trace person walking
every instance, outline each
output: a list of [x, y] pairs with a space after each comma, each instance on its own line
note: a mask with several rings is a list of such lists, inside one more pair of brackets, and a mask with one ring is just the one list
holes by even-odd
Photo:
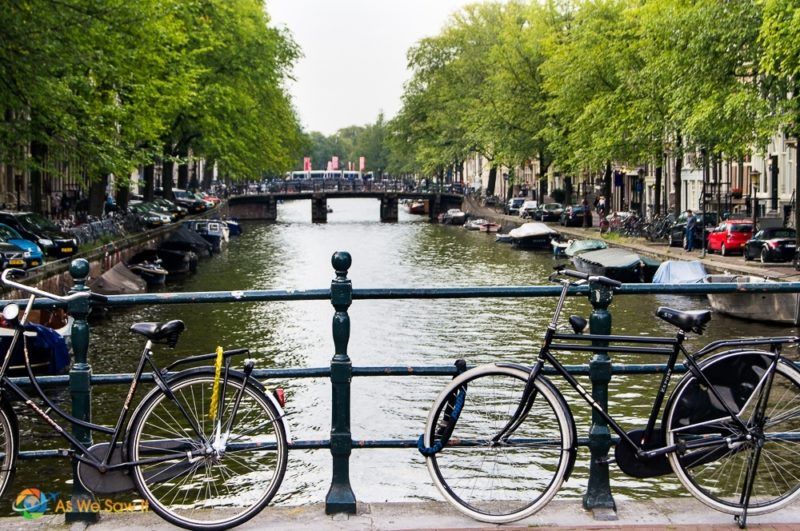
[[686, 244], [685, 248], [687, 252], [693, 252], [694, 229], [695, 231], [696, 220], [693, 214], [692, 210], [687, 210], [687, 216], [685, 232]]

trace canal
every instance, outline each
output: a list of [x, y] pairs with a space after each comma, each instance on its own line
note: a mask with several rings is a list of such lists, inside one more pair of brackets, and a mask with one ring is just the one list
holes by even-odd
[[[333, 275], [330, 258], [335, 250], [348, 250], [354, 259], [349, 275], [355, 288], [544, 285], [556, 261], [549, 253], [520, 251], [494, 241], [493, 235], [427, 223], [426, 217], [401, 213], [398, 224], [379, 223], [379, 201], [363, 199], [332, 200], [327, 224], [311, 224], [309, 201], [289, 202], [279, 205], [279, 221], [274, 224], [250, 223], [222, 254], [201, 262], [198, 274], [167, 286], [167, 291], [327, 288]], [[351, 325], [350, 355], [354, 366], [449, 364], [463, 356], [471, 365], [500, 359], [530, 363], [555, 305], [551, 299], [453, 299], [449, 300], [355, 301], [350, 309]], [[163, 361], [194, 353], [212, 351], [216, 347], [249, 347], [260, 368], [327, 367], [333, 352], [330, 302], [315, 301], [145, 307], [117, 310], [93, 322], [89, 356], [95, 373], [132, 372], [143, 343], [127, 331], [132, 322], [181, 319], [188, 325], [176, 350], [157, 352]], [[415, 439], [422, 430], [429, 407], [446, 378], [354, 378], [351, 404], [354, 439]], [[357, 499], [371, 502], [440, 499], [417, 450], [354, 450], [351, 460], [351, 479]], [[330, 382], [324, 378], [265, 382], [286, 388], [288, 418], [294, 438], [327, 439], [330, 431]], [[614, 332], [632, 335], [670, 335], [675, 330], [653, 316], [657, 306], [666, 305], [681, 309], [707, 308], [705, 297], [665, 296], [619, 296], [611, 306]], [[330, 453], [326, 450], [291, 452], [287, 475], [275, 501], [284, 505], [323, 501], [330, 482]], [[655, 391], [653, 376], [614, 377], [610, 386], [610, 410], [631, 428], [642, 427]], [[70, 490], [70, 465], [66, 460], [23, 461], [3, 501], [6, 515], [17, 492], [30, 486], [67, 496]], [[626, 477], [612, 464], [612, 489], [617, 499], [686, 495], [672, 476], [645, 480]], [[728, 336], [795, 334], [794, 328], [752, 324], [715, 315], [704, 336], [691, 338], [690, 348]], [[21, 419], [22, 449], [63, 446], [63, 442], [24, 414]], [[111, 424], [123, 395], [119, 386], [95, 388], [94, 417]], [[560, 497], [580, 497], [585, 491], [589, 450], [581, 447], [573, 475], [560, 492]], [[589, 412], [561, 382], [556, 382], [571, 402], [581, 438], [588, 433]], [[584, 298], [569, 298], [565, 313], [588, 317], [591, 307]], [[660, 359], [617, 356], [614, 361], [653, 363]], [[569, 364], [587, 363], [586, 354], [563, 355]], [[53, 392], [62, 400], [68, 400], [67, 391]]]

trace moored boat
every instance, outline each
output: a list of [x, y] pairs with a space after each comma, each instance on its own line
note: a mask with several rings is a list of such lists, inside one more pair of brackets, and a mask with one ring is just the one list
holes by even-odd
[[[800, 293], [770, 293], [739, 292], [735, 293], [722, 293], [706, 294], [713, 310], [723, 314], [747, 320], [796, 325], [800, 324]], [[704, 283], [773, 283], [777, 281], [751, 275], [710, 274], [703, 278]]]
[[505, 243], [509, 244], [512, 243], [512, 239], [510, 235], [506, 233], [497, 233], [495, 237], [495, 242], [498, 243]]
[[558, 237], [558, 232], [541, 222], [528, 222], [512, 230], [508, 233], [511, 239], [512, 244], [518, 247], [533, 249], [535, 248], [544, 249], [550, 248], [552, 239]]
[[98, 293], [106, 295], [123, 295], [141, 293], [146, 290], [146, 282], [141, 277], [130, 270], [125, 263], [119, 262], [110, 269], [97, 278], [90, 280], [87, 284], [92, 290]]
[[489, 222], [485, 219], [481, 218], [473, 219], [467, 221], [464, 225], [465, 230], [471, 230], [476, 231], [480, 230], [481, 226]]
[[442, 224], [459, 225], [463, 225], [466, 220], [466, 213], [458, 209], [449, 209], [443, 216], [441, 219]]
[[426, 213], [427, 207], [426, 209], [426, 204], [422, 201], [411, 201], [407, 203], [406, 202], [406, 206], [408, 213], [413, 214], [421, 215]]
[[494, 233], [498, 232], [501, 228], [500, 224], [488, 221], [479, 227], [480, 232]]
[[584, 239], [582, 240], [570, 240], [570, 243], [565, 250], [566, 256], [571, 258], [577, 254], [588, 251], [604, 249], [608, 247], [607, 243], [601, 240], [593, 239]]
[[220, 252], [229, 240], [229, 231], [227, 224], [217, 221], [199, 220], [185, 221], [183, 226], [194, 231], [208, 241], [212, 247], [212, 252]]
[[708, 275], [701, 261], [690, 261], [668, 260], [662, 263], [654, 275], [652, 282], [655, 284], [674, 284], [697, 283], [701, 282]]
[[571, 244], [573, 240], [564, 241], [560, 241], [556, 239], [551, 240], [551, 244], [553, 251], [554, 256], [559, 257], [566, 257], [566, 250]]
[[592, 275], [602, 275], [626, 283], [650, 282], [658, 266], [658, 262], [627, 250], [616, 248], [609, 248], [580, 253], [573, 256], [573, 262], [577, 270]]

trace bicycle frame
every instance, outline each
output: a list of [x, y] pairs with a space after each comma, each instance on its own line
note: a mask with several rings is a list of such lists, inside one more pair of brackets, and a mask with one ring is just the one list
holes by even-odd
[[[146, 365], [150, 365], [156, 386], [168, 393], [170, 388], [164, 373], [157, 367], [153, 359], [152, 341], [147, 340], [136, 368], [132, 382], [124, 401], [117, 420], [113, 428], [81, 420], [63, 411], [49, 399], [37, 381], [30, 365], [27, 348], [24, 337], [24, 328], [36, 297], [32, 294], [20, 319], [15, 325], [15, 331], [0, 370], [0, 391], [10, 390], [36, 414], [73, 446], [72, 457], [103, 472], [122, 469], [138, 465], [151, 464], [174, 460], [174, 456], [165, 456], [135, 461], [125, 461], [115, 464], [109, 464], [119, 442], [124, 433], [130, 407]], [[23, 342], [24, 359], [29, 379], [37, 394], [51, 410], [70, 424], [111, 435], [109, 446], [110, 450], [102, 460], [96, 457], [89, 449], [45, 411], [34, 402], [32, 398], [6, 376], [12, 353], [21, 337]], [[195, 434], [206, 443], [208, 442], [201, 429], [186, 411], [181, 403], [172, 397], [179, 410], [190, 423]], [[170, 364], [167, 369], [183, 364], [209, 359], [217, 354], [207, 354], [182, 359]], [[234, 417], [250, 372], [245, 370], [245, 381], [235, 399], [232, 417]], [[222, 353], [225, 359], [247, 352], [247, 349], [236, 349]], [[186, 450], [190, 457], [204, 454], [204, 450]], [[226, 363], [225, 379], [224, 386], [227, 382], [228, 368]], [[226, 428], [230, 429], [230, 419]]]

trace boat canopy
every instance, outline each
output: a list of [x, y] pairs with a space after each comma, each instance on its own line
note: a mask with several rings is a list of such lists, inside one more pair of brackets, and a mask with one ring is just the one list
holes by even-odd
[[607, 243], [601, 240], [593, 239], [587, 239], [583, 240], [572, 240], [566, 249], [565, 254], [570, 257], [583, 252], [594, 250], [605, 249], [608, 247]]
[[660, 265], [653, 278], [653, 283], [662, 284], [671, 284], [694, 283], [702, 282], [707, 273], [703, 265], [700, 261], [681, 261], [669, 260], [664, 262]]
[[627, 268], [632, 267], [641, 262], [640, 256], [638, 254], [625, 250], [617, 248], [610, 248], [584, 252], [579, 255], [582, 260], [606, 268]]

